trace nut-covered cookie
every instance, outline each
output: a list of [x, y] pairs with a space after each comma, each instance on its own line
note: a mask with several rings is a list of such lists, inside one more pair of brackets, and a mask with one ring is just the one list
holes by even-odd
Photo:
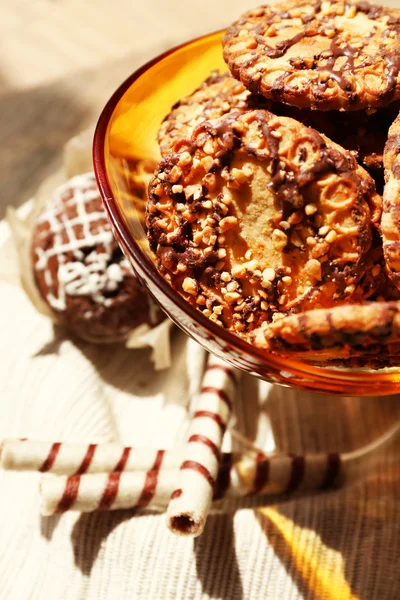
[[94, 175], [88, 173], [73, 178], [56, 190], [53, 196], [38, 219], [34, 230], [31, 249], [32, 263], [36, 283], [43, 298], [62, 323], [78, 336], [91, 341], [108, 342], [124, 338], [134, 327], [142, 323], [157, 323], [163, 314], [154, 305], [132, 271], [112, 234], [111, 227], [104, 210]]
[[384, 169], [383, 160], [384, 147], [387, 140], [389, 128], [400, 111], [400, 102], [396, 101], [386, 107], [377, 109], [348, 112], [336, 111], [323, 111], [307, 109], [301, 109], [274, 102], [270, 104], [270, 109], [274, 114], [288, 116], [298, 120], [322, 133], [348, 150], [356, 152], [359, 163], [383, 186], [383, 173]]
[[303, 310], [316, 306], [331, 306], [353, 296], [363, 275], [365, 260], [371, 245], [372, 229], [371, 220], [380, 218], [380, 202], [372, 179], [356, 162], [353, 156], [317, 132], [290, 118], [276, 116], [264, 109], [245, 112], [233, 111], [218, 119], [201, 123], [178, 153], [169, 155], [161, 161], [158, 172], [150, 185], [146, 222], [151, 246], [158, 258], [160, 271], [175, 288], [212, 320], [233, 331], [245, 333], [279, 313]]
[[257, 347], [295, 358], [315, 362], [321, 362], [359, 357], [364, 359], [376, 357], [381, 351], [386, 358], [399, 355], [400, 343], [400, 302], [371, 302], [362, 305], [352, 304], [325, 309], [310, 310], [303, 313], [284, 317], [251, 333], [251, 340]]
[[242, 84], [226, 73], [221, 75], [216, 71], [192, 94], [184, 98], [173, 107], [162, 123], [158, 135], [160, 149], [163, 156], [174, 150], [174, 145], [181, 140], [189, 139], [196, 127], [206, 120], [219, 117], [233, 109], [241, 111], [257, 108], [265, 108], [278, 115], [291, 117], [324, 134], [347, 149], [357, 152], [358, 161], [375, 177], [383, 176], [383, 152], [389, 128], [399, 111], [400, 102], [395, 102], [385, 108], [369, 110], [362, 110], [349, 113], [338, 111], [325, 112], [307, 109], [300, 109], [268, 100], [259, 94], [251, 94]]
[[383, 208], [381, 228], [385, 261], [391, 278], [396, 287], [400, 290], [400, 114], [389, 130], [389, 136], [385, 148], [384, 155], [385, 177], [386, 181], [383, 196]]
[[250, 92], [238, 81], [226, 73], [222, 75], [216, 70], [191, 94], [182, 99], [172, 107], [171, 111], [165, 118], [158, 132], [158, 138], [161, 154], [164, 156], [172, 151], [174, 143], [178, 140], [190, 138], [195, 128], [204, 121], [220, 117], [234, 109], [239, 110], [248, 110], [250, 106], [267, 107], [268, 101], [261, 96], [252, 97]]
[[364, 1], [349, 2], [341, 0], [335, 3], [328, 0], [313, 2], [306, 0], [288, 0], [249, 11], [228, 29], [223, 39], [224, 57], [233, 75], [251, 91], [260, 93], [271, 99], [302, 108], [307, 107], [322, 110], [353, 110], [383, 106], [400, 97], [400, 20], [398, 12]]

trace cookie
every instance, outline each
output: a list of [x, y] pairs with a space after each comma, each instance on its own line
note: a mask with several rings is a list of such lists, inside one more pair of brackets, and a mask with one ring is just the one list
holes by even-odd
[[233, 75], [251, 91], [263, 94], [267, 98], [302, 108], [307, 107], [320, 110], [355, 110], [385, 106], [400, 97], [400, 23], [399, 12], [363, 1], [355, 2], [334, 2], [327, 1], [311, 3], [307, 0], [290, 0], [252, 10], [246, 13], [228, 29], [223, 39], [224, 57]]
[[383, 352], [384, 358], [399, 355], [400, 343], [400, 302], [371, 302], [363, 305], [352, 304], [325, 309], [317, 309], [285, 317], [250, 334], [252, 343], [261, 348], [294, 358], [315, 362], [321, 362], [351, 358], [363, 358], [366, 363]]
[[156, 253], [160, 271], [182, 295], [211, 319], [230, 330], [245, 334], [277, 314], [305, 310], [314, 306], [330, 306], [350, 299], [357, 290], [371, 245], [373, 222], [380, 218], [380, 200], [371, 177], [357, 164], [353, 156], [317, 132], [288, 117], [278, 117], [264, 109], [244, 112], [233, 111], [218, 119], [202, 122], [177, 153], [169, 155], [161, 161], [158, 172], [150, 185], [146, 221], [151, 248]]
[[383, 208], [381, 228], [383, 243], [383, 249], [385, 260], [391, 279], [400, 291], [400, 114], [389, 129], [389, 136], [385, 148], [384, 155], [385, 177], [385, 184], [383, 196]]
[[360, 164], [383, 186], [383, 173], [384, 169], [383, 160], [384, 147], [387, 140], [389, 128], [400, 111], [400, 102], [396, 101], [384, 108], [369, 110], [362, 110], [350, 112], [332, 111], [322, 111], [307, 109], [299, 109], [275, 102], [270, 104], [270, 110], [275, 114], [287, 116], [298, 120], [322, 133], [348, 150], [354, 151]]
[[94, 175], [88, 173], [73, 178], [56, 190], [53, 196], [38, 219], [34, 229], [31, 248], [32, 265], [36, 283], [41, 295], [59, 320], [78, 336], [89, 341], [108, 342], [123, 339], [136, 326], [143, 323], [154, 324], [162, 319], [162, 313], [154, 305], [134, 274], [112, 234], [111, 227], [104, 210]]
[[190, 138], [195, 128], [204, 121], [220, 117], [234, 109], [239, 110], [248, 110], [250, 106], [267, 107], [268, 102], [265, 98], [257, 96], [253, 98], [248, 90], [239, 82], [227, 74], [221, 74], [216, 70], [190, 95], [185, 97], [172, 107], [171, 111], [165, 118], [158, 132], [158, 141], [161, 153], [164, 156], [172, 151], [175, 141]]
[[400, 109], [400, 102], [394, 102], [387, 108], [368, 111], [362, 110], [349, 113], [338, 111], [325, 112], [307, 109], [300, 109], [268, 100], [258, 94], [251, 94], [242, 84], [226, 73], [221, 75], [216, 71], [192, 94], [186, 97], [176, 104], [165, 118], [158, 133], [158, 142], [163, 156], [171, 152], [176, 141], [189, 139], [196, 127], [206, 120], [219, 117], [233, 109], [242, 111], [257, 108], [265, 108], [278, 115], [294, 118], [324, 134], [347, 149], [357, 152], [357, 157], [360, 163], [376, 178], [383, 176], [383, 152], [389, 128]]

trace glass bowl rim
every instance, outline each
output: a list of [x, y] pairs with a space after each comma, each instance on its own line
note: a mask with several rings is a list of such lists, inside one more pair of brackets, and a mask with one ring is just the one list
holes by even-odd
[[[168, 299], [188, 316], [192, 320], [214, 336], [230, 346], [236, 351], [249, 356], [268, 366], [268, 364], [294, 375], [312, 377], [317, 381], [332, 379], [351, 385], [359, 381], [364, 385], [378, 381], [389, 383], [391, 373], [380, 373], [376, 371], [361, 371], [354, 369], [340, 370], [316, 366], [254, 347], [243, 338], [224, 329], [211, 321], [182, 297], [162, 276], [131, 235], [125, 223], [125, 219], [114, 197], [107, 175], [105, 155], [105, 142], [109, 123], [119, 102], [127, 91], [146, 71], [159, 62], [183, 48], [221, 33], [225, 30], [218, 30], [189, 40], [171, 48], [158, 55], [144, 64], [130, 75], [115, 91], [105, 105], [99, 117], [95, 130], [93, 141], [92, 154], [94, 171], [103, 202], [113, 227], [129, 252], [151, 281]], [[286, 384], [290, 385], [290, 376]]]

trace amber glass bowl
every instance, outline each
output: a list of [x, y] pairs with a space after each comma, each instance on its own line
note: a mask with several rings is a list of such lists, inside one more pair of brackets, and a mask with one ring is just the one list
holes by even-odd
[[132, 182], [138, 168], [160, 158], [156, 137], [159, 125], [174, 103], [191, 92], [215, 69], [226, 70], [221, 51], [221, 31], [190, 41], [159, 56], [131, 75], [115, 92], [103, 110], [95, 133], [93, 155], [95, 172], [104, 203], [110, 217], [115, 235], [138, 277], [175, 323], [207, 349], [238, 368], [269, 381], [310, 390], [350, 395], [385, 395], [400, 392], [400, 370], [372, 371], [316, 367], [257, 349], [242, 339], [210, 321], [199, 311], [194, 308], [169, 285], [157, 271], [153, 255], [149, 248], [143, 224], [143, 199], [133, 192]]

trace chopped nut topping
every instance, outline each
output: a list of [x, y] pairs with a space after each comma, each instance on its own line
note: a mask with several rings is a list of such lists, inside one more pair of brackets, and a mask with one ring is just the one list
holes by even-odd
[[240, 278], [244, 277], [246, 273], [244, 268], [243, 265], [234, 265], [231, 270], [232, 276], [235, 277]]
[[301, 247], [303, 244], [302, 240], [296, 232], [293, 232], [290, 238], [290, 242], [295, 246], [297, 247]]
[[315, 259], [311, 259], [305, 264], [305, 269], [308, 274], [313, 280], [320, 281], [322, 278], [321, 265], [319, 261]]
[[312, 251], [312, 255], [314, 258], [318, 258], [330, 251], [329, 250], [329, 245], [328, 243], [324, 241], [324, 242], [317, 243], [314, 247]]
[[240, 184], [248, 183], [247, 182], [249, 178], [249, 177], [243, 169], [232, 168], [234, 169], [231, 170], [231, 174], [236, 182]]
[[214, 152], [214, 145], [211, 139], [208, 139], [205, 144], [204, 143], [203, 149], [206, 154], [212, 155]]
[[232, 202], [232, 197], [229, 193], [225, 192], [221, 198], [221, 202], [227, 205], [230, 205]]
[[239, 284], [235, 281], [230, 281], [226, 287], [226, 288], [228, 292], [232, 292], [236, 290], [239, 286]]
[[330, 230], [330, 228], [327, 224], [326, 226], [320, 227], [319, 231], [318, 229], [318, 234], [321, 236], [325, 236]]
[[326, 235], [325, 240], [329, 243], [331, 243], [335, 241], [337, 237], [337, 235], [336, 231], [332, 230]]
[[275, 278], [276, 274], [274, 269], [272, 268], [267, 268], [263, 271], [262, 276], [264, 281], [267, 281], [272, 282]]
[[179, 166], [185, 166], [191, 163], [192, 162], [192, 158], [189, 152], [185, 151], [180, 154], [179, 163], [178, 161]]
[[220, 221], [219, 226], [222, 232], [224, 232], [236, 226], [238, 222], [238, 219], [234, 216], [227, 216], [229, 217], [225, 217]]
[[356, 16], [357, 12], [356, 6], [354, 5], [349, 8], [348, 8], [344, 14], [345, 17], [348, 18], [353, 18]]
[[182, 174], [182, 170], [176, 164], [171, 170], [169, 174], [169, 180], [172, 182], [170, 183], [175, 183], [180, 178]]
[[259, 267], [259, 263], [258, 260], [255, 259], [244, 263], [243, 266], [245, 269], [251, 272], [253, 272]]
[[230, 282], [231, 280], [231, 275], [226, 271], [225, 271], [221, 273], [221, 280], [225, 282]]
[[287, 237], [285, 233], [278, 229], [274, 229], [272, 233], [272, 241], [276, 250], [281, 251], [284, 249], [287, 244]]
[[309, 236], [311, 237], [307, 237], [306, 242], [308, 246], [313, 247], [317, 244], [317, 242], [314, 237]]
[[225, 296], [226, 301], [230, 303], [231, 303], [241, 298], [240, 294], [236, 292], [228, 292]]
[[165, 218], [163, 219], [159, 219], [156, 224], [157, 224], [158, 227], [165, 230], [169, 225], [169, 221]]
[[182, 285], [182, 289], [187, 293], [192, 295], [196, 295], [198, 290], [198, 286], [196, 281], [192, 278], [188, 277], [186, 277], [183, 282]]

